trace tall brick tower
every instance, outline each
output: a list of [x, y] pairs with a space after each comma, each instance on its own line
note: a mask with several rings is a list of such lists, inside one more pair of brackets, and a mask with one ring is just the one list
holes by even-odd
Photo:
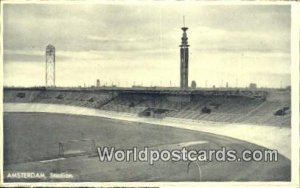
[[180, 51], [180, 88], [183, 89], [187, 89], [188, 87], [188, 66], [189, 54], [189, 50], [188, 39], [186, 31], [188, 30], [188, 27], [185, 27], [185, 25], [181, 28], [183, 32], [181, 40]]

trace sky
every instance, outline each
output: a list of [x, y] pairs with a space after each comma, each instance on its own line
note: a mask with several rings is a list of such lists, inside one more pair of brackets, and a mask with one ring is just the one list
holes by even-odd
[[185, 15], [185, 25], [189, 28], [187, 33], [190, 46], [189, 71], [189, 85], [194, 79], [199, 87], [224, 87], [227, 82], [230, 87], [243, 87], [248, 86], [250, 82], [257, 83], [258, 87], [284, 87], [290, 84], [291, 61], [290, 48], [290, 21], [291, 13], [289, 5], [206, 5], [194, 3], [166, 3], [106, 4], [5, 4], [3, 8], [4, 22], [3, 44], [4, 48], [4, 86], [45, 86], [45, 49], [48, 44], [54, 45], [56, 49], [56, 86], [88, 86], [96, 84], [96, 79], [100, 79], [101, 85], [108, 85], [115, 84], [119, 86], [143, 85], [148, 86], [179, 86], [179, 77], [180, 61], [179, 46], [181, 41], [183, 21]]

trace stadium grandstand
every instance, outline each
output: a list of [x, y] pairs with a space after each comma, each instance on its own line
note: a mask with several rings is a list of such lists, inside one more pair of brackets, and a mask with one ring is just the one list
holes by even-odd
[[91, 88], [81, 89], [75, 88], [71, 89], [57, 88], [4, 88], [4, 102], [9, 103], [15, 102], [22, 103], [45, 103], [60, 104], [93, 108], [108, 111], [112, 111], [130, 113], [134, 115], [156, 118], [172, 117], [175, 118], [199, 120], [220, 122], [256, 124], [273, 125], [283, 125], [290, 126], [291, 116], [290, 108], [291, 104], [290, 97], [290, 90], [277, 89], [259, 90], [240, 89], [214, 90], [179, 90], [167, 89], [115, 88]]

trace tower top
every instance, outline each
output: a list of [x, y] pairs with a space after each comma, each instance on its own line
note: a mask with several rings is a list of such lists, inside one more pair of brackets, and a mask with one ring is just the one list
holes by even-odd
[[184, 32], [188, 30], [188, 27], [183, 27], [181, 28]]
[[188, 27], [185, 26], [185, 16], [183, 16], [183, 27], [181, 28], [184, 32], [189, 29], [188, 28]]
[[188, 47], [189, 46], [188, 43], [188, 39], [186, 31], [188, 30], [188, 27], [185, 26], [185, 18], [183, 15], [183, 27], [181, 28], [183, 32], [182, 37], [181, 43], [180, 47]]

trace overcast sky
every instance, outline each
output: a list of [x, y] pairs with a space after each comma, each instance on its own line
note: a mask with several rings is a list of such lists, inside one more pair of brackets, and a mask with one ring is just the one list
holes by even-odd
[[179, 46], [181, 39], [182, 16], [185, 15], [186, 24], [189, 28], [188, 33], [190, 47], [189, 82], [195, 80], [198, 86], [203, 87], [207, 80], [207, 86], [225, 86], [226, 82], [231, 86], [245, 86], [254, 81], [259, 86], [277, 87], [290, 85], [290, 6], [286, 5], [277, 6], [263, 5], [256, 6], [242, 5], [204, 5], [192, 3], [185, 4], [174, 3], [146, 4], [106, 4], [88, 5], [78, 4], [70, 5], [4, 4], [4, 84], [8, 86], [36, 86], [45, 84], [45, 49], [48, 44], [54, 45], [56, 49], [56, 85], [63, 86], [94, 85], [99, 77], [101, 84], [109, 85], [113, 83], [123, 86], [135, 84], [148, 86], [152, 85], [179, 86]]

